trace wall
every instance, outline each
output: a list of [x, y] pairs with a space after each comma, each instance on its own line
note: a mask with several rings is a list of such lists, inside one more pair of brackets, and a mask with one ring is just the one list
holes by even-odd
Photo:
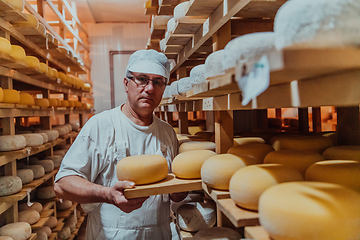
[[[95, 113], [99, 113], [103, 111], [111, 108], [110, 79], [109, 51], [139, 50], [145, 48], [147, 41], [150, 36], [149, 27], [148, 23], [104, 23], [100, 24], [88, 24], [86, 25], [89, 36], [91, 65], [91, 78], [93, 82], [93, 92]], [[122, 83], [127, 63], [128, 56], [120, 56], [118, 55], [114, 57], [115, 81], [115, 102], [117, 106], [126, 100], [126, 94]]]

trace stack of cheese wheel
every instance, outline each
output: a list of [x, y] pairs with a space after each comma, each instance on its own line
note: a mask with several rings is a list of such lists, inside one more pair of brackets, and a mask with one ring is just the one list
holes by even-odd
[[45, 109], [47, 109], [49, 106], [50, 105], [48, 99], [44, 98], [38, 98], [40, 99], [35, 99], [35, 104], [36, 106], [40, 106], [40, 108]]
[[259, 203], [259, 220], [261, 225], [269, 234], [272, 239], [286, 240], [291, 239], [304, 239], [308, 240], [331, 239], [360, 239], [360, 233], [359, 229], [360, 221], [360, 193], [354, 190], [338, 184], [318, 182], [304, 182], [291, 182], [283, 183], [273, 186], [268, 189], [261, 195]]
[[193, 203], [187, 203], [180, 206], [177, 210], [177, 222], [179, 227], [183, 230], [191, 232], [196, 232], [202, 229], [208, 228], [214, 226], [216, 221], [216, 212], [215, 208], [212, 204], [208, 203], [195, 202]]
[[126, 157], [117, 163], [116, 171], [118, 180], [120, 181], [127, 180], [134, 182], [137, 185], [148, 184], [160, 181], [164, 179], [168, 174], [168, 165], [167, 161], [163, 156], [155, 154], [147, 154], [143, 155], [132, 156]]
[[196, 240], [238, 240], [242, 237], [240, 233], [233, 229], [225, 227], [211, 227], [213, 228], [208, 228], [200, 230], [200, 231], [195, 234], [193, 239]]
[[187, 151], [200, 150], [208, 150], [215, 151], [215, 143], [207, 141], [192, 141], [188, 142], [185, 142], [180, 145], [179, 149], [179, 153], [182, 153]]
[[28, 67], [33, 68], [38, 70], [40, 67], [40, 62], [38, 58], [34, 56], [26, 56], [26, 59], [25, 60], [28, 66]]
[[26, 55], [25, 51], [21, 46], [15, 45], [11, 45], [12, 50], [11, 51], [10, 56], [11, 56], [17, 60], [27, 61], [26, 60]]
[[355, 160], [360, 161], [360, 146], [334, 146], [327, 149], [323, 152], [323, 155], [324, 159], [329, 160]]
[[280, 183], [294, 181], [302, 181], [303, 179], [302, 175], [296, 170], [290, 167], [279, 164], [258, 164], [244, 167], [235, 172], [230, 181], [229, 189], [231, 198], [240, 207], [248, 209], [258, 211], [258, 206], [259, 198], [264, 191], [270, 187]]
[[248, 156], [247, 161], [244, 163], [247, 165], [259, 164], [263, 163], [265, 156], [274, 150], [270, 145], [262, 143], [248, 143], [248, 144], [231, 147], [227, 152], [227, 153], [236, 155], [237, 156]]
[[4, 89], [2, 90], [3, 94], [3, 98], [2, 102], [5, 103], [9, 103], [13, 104], [20, 103], [20, 95], [18, 91], [14, 89]]
[[49, 140], [48, 139], [48, 135], [44, 133], [39, 133], [43, 138], [43, 142], [44, 144], [48, 142]]
[[222, 63], [223, 54], [224, 50], [219, 50], [212, 53], [206, 58], [205, 63], [205, 76], [208, 80], [208, 78], [216, 76], [225, 74], [225, 72]]
[[268, 123], [268, 127], [271, 128], [275, 128], [277, 129], [282, 127], [282, 119], [278, 118], [269, 118], [267, 119]]
[[185, 16], [186, 12], [187, 11], [190, 4], [190, 2], [188, 1], [184, 1], [186, 2], [183, 2], [177, 5], [174, 9], [174, 19], [176, 23], [180, 18], [181, 18]]
[[35, 105], [35, 101], [33, 96], [31, 94], [24, 92], [20, 92], [19, 95], [20, 95], [20, 99], [19, 103], [21, 104], [30, 105], [28, 106], [33, 106]]
[[31, 133], [27, 134], [22, 134], [22, 136], [24, 136], [26, 140], [26, 147], [34, 147], [41, 146], [44, 142], [44, 140], [41, 134], [35, 133]]
[[10, 223], [5, 225], [0, 228], [0, 236], [8, 236], [12, 238], [14, 240], [25, 240], [30, 238], [32, 231], [30, 224], [26, 222], [17, 222], [15, 223]]
[[16, 9], [20, 11], [23, 11], [24, 9], [25, 1], [23, 0], [3, 0], [8, 3]]
[[25, 210], [18, 212], [18, 220], [21, 222], [26, 222], [30, 224], [30, 225], [34, 224], [39, 221], [40, 217], [40, 213], [35, 210], [29, 209], [30, 210]]
[[[292, 0], [285, 3], [277, 12], [274, 23], [274, 30], [276, 35], [275, 44], [278, 49], [281, 49], [290, 46], [313, 48], [328, 48], [350, 46], [356, 47], [360, 45], [360, 34], [357, 30], [360, 23], [360, 18], [359, 14], [360, 8], [360, 3], [355, 0], [334, 0], [330, 2], [325, 0], [312, 1], [310, 0]], [[309, 16], [317, 16], [315, 19]]]
[[0, 136], [0, 140], [1, 144], [0, 147], [0, 151], [12, 151], [21, 149], [26, 147], [26, 140], [24, 136], [20, 135], [2, 135], [4, 136]]
[[190, 76], [192, 83], [193, 81], [194, 86], [195, 84], [199, 84], [206, 81], [205, 71], [206, 72], [205, 64], [201, 64], [192, 68], [190, 72]]
[[61, 102], [61, 106], [64, 107], [69, 107], [69, 101], [67, 100], [62, 100]]
[[22, 183], [21, 179], [17, 176], [4, 176], [0, 177], [0, 197], [5, 196], [11, 195], [19, 192], [22, 188]]
[[316, 162], [318, 162], [324, 160], [324, 159], [321, 154], [315, 151], [290, 150], [278, 150], [280, 151], [275, 151], [271, 152], [265, 157], [264, 162], [269, 164], [272, 163], [276, 163], [285, 165], [293, 168], [300, 172], [305, 177], [305, 173], [308, 168], [309, 167]]
[[233, 140], [233, 146], [237, 146], [246, 144], [251, 143], [265, 143], [265, 140], [263, 138], [259, 137], [235, 137]]

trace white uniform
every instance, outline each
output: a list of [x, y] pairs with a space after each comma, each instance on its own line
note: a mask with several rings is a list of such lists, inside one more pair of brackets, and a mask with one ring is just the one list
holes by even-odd
[[[112, 186], [118, 181], [116, 175], [116, 165], [118, 161], [127, 156], [146, 154], [157, 154], [162, 155], [167, 159], [169, 167], [169, 172], [171, 172], [171, 162], [178, 152], [178, 144], [175, 132], [170, 125], [162, 121], [154, 115], [152, 125], [146, 126], [140, 126], [135, 124], [122, 113], [120, 107], [98, 114], [89, 119], [79, 134], [64, 158], [59, 171], [56, 176], [55, 181], [63, 177], [71, 175], [75, 175], [83, 177], [91, 182], [105, 186]], [[149, 239], [167, 240], [171, 239], [170, 222], [170, 208], [169, 195], [159, 195], [155, 196], [151, 196], [143, 203], [142, 207], [129, 213], [125, 213], [118, 208], [111, 204], [102, 203], [94, 204], [83, 204], [83, 208], [89, 212], [88, 217], [88, 223], [86, 233], [86, 240], [99, 239], [114, 239], [118, 240]]]

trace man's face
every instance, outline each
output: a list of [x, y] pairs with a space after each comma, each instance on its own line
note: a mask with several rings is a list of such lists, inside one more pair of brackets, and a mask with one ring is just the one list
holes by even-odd
[[[126, 90], [128, 100], [130, 105], [134, 110], [139, 111], [139, 113], [143, 113], [147, 114], [152, 113], [154, 109], [158, 106], [162, 98], [163, 93], [165, 89], [165, 78], [160, 75], [144, 73], [140, 73], [132, 72], [133, 78], [131, 79], [124, 78], [125, 92]], [[151, 80], [144, 86], [143, 86], [146, 80]]]

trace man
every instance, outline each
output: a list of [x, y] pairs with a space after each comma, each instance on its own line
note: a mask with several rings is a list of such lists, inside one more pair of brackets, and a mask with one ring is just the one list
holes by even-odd
[[116, 163], [126, 156], [146, 154], [157, 154], [162, 155], [167, 159], [170, 172], [172, 160], [178, 152], [178, 144], [175, 133], [170, 125], [160, 120], [152, 113], [159, 104], [170, 75], [170, 66], [168, 60], [164, 54], [151, 50], [139, 50], [132, 55], [129, 60], [124, 81], [125, 90], [127, 94], [127, 101], [123, 105], [108, 111], [103, 112], [92, 117], [85, 125], [64, 158], [55, 180], [54, 188], [58, 197], [71, 200], [83, 204], [84, 210], [88, 212], [88, 223], [86, 231], [86, 239], [114, 239], [119, 240], [146, 239], [171, 240], [169, 199], [176, 201], [180, 201], [186, 197], [187, 193], [180, 193], [152, 196], [145, 198], [125, 199], [123, 189], [134, 187], [134, 183], [127, 181], [118, 181], [116, 175]]

